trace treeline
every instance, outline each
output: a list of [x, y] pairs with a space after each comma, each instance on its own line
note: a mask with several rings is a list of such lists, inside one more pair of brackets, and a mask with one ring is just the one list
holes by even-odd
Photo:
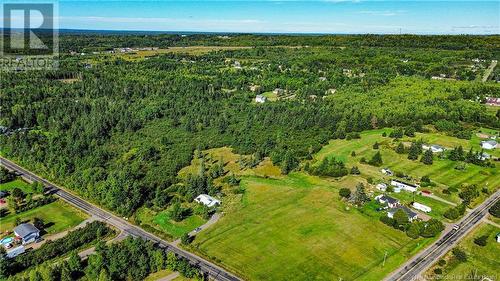
[[66, 281], [83, 279], [88, 280], [110, 281], [113, 280], [142, 280], [152, 273], [166, 269], [179, 272], [182, 276], [198, 280], [205, 280], [205, 276], [201, 272], [199, 268], [190, 264], [188, 260], [177, 256], [173, 253], [155, 247], [153, 243], [137, 238], [130, 238], [130, 237], [120, 242], [107, 245], [102, 241], [98, 242], [95, 248], [95, 253], [91, 254], [86, 260], [82, 260], [75, 252], [71, 252], [68, 259], [55, 264], [44, 264], [35, 268], [23, 272], [14, 276], [9, 277], [8, 281], [30, 281], [35, 280], [52, 281], [61, 280]]

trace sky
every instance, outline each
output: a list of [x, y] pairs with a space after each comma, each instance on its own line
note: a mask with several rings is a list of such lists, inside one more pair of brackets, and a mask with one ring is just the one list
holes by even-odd
[[[220, 32], [277, 33], [371, 33], [394, 34], [402, 33], [423, 34], [500, 34], [500, 0], [492, 1], [431, 1], [427, 0], [413, 1], [399, 0], [395, 1], [365, 0], [315, 0], [293, 1], [289, 0], [231, 1], [222, 0], [174, 1], [163, 0], [155, 1], [91, 1], [59, 0], [58, 5], [58, 15], [59, 29], [118, 30]], [[1, 3], [10, 0], [0, 0]], [[13, 17], [14, 24], [17, 19]]]

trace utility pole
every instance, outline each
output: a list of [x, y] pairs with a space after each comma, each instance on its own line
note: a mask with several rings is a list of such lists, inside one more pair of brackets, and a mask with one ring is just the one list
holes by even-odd
[[387, 251], [386, 250], [384, 256], [383, 265], [381, 266], [385, 266], [385, 263], [387, 255]]

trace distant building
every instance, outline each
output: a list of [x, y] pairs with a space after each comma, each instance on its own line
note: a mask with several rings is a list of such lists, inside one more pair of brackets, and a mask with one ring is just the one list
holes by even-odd
[[267, 99], [265, 96], [261, 95], [257, 95], [255, 99], [255, 102], [258, 103], [264, 103], [268, 100]]
[[417, 202], [413, 202], [412, 206], [416, 209], [424, 212], [427, 213], [431, 212], [432, 208], [425, 205], [421, 204]]
[[482, 161], [486, 160], [491, 158], [491, 155], [485, 152], [484, 152], [476, 157], [478, 158], [478, 159]]
[[400, 204], [399, 200], [396, 199], [386, 195], [378, 195], [378, 196], [374, 198], [380, 203], [383, 204], [387, 204], [387, 206], [391, 208], [395, 208], [400, 205]]
[[319, 81], [327, 81], [327, 78], [325, 77], [319, 77]]
[[0, 191], [0, 199], [2, 199], [8, 196], [9, 196], [9, 192], [7, 191]]
[[386, 191], [387, 188], [387, 184], [384, 183], [380, 183], [376, 185], [376, 187], [377, 189], [382, 191]]
[[196, 202], [204, 205], [210, 207], [216, 206], [221, 204], [221, 202], [213, 197], [206, 194], [201, 194], [197, 197], [196, 197], [194, 201]]
[[284, 90], [280, 88], [277, 88], [273, 90], [273, 94], [280, 95], [284, 94], [285, 91]]
[[498, 144], [495, 140], [489, 140], [487, 141], [482, 141], [481, 143], [481, 147], [484, 149], [491, 150], [496, 148]]
[[393, 175], [393, 172], [388, 168], [385, 168], [381, 169], [381, 172], [386, 175], [391, 176]]
[[496, 97], [486, 97], [486, 104], [492, 106], [500, 106], [500, 98]]
[[14, 235], [22, 240], [22, 244], [26, 244], [34, 242], [40, 235], [40, 231], [33, 225], [29, 223], [23, 223], [14, 228]]
[[6, 252], [6, 257], [9, 258], [13, 258], [25, 252], [25, 248], [22, 245], [15, 248], [11, 249]]
[[331, 94], [335, 94], [335, 93], [337, 90], [333, 88], [329, 88], [331, 89], [326, 90], [326, 94], [328, 95]]
[[402, 189], [411, 192], [415, 192], [416, 190], [417, 192], [418, 186], [413, 184], [407, 183], [397, 180], [393, 180], [395, 179], [391, 180], [391, 185]]
[[398, 206], [398, 207], [391, 209], [388, 211], [387, 216], [390, 218], [394, 218], [394, 214], [400, 209], [404, 211], [408, 217], [409, 221], [411, 222], [416, 219], [418, 214], [414, 212], [408, 208], [404, 206]]
[[439, 145], [433, 144], [435, 145], [424, 145], [426, 144], [422, 145], [422, 149], [426, 150], [430, 150], [434, 153], [440, 153], [444, 151], [445, 150], [444, 147], [443, 147]]

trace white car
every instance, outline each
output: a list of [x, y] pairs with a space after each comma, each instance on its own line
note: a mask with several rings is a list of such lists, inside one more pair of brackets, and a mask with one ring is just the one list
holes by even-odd
[[453, 228], [453, 230], [457, 230], [461, 227], [458, 225], [454, 225]]

